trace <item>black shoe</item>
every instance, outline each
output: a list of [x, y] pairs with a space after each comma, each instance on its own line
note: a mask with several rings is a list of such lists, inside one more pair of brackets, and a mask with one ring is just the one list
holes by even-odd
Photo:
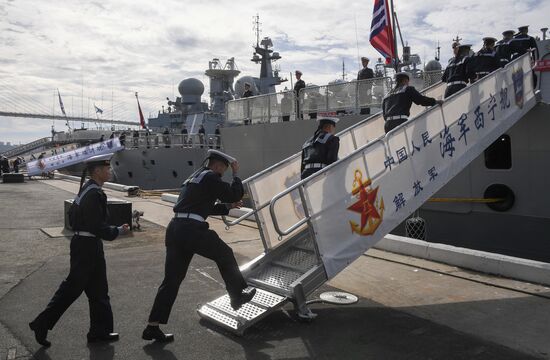
[[255, 287], [250, 290], [244, 290], [236, 297], [231, 297], [231, 307], [236, 311], [240, 309], [242, 305], [251, 301], [254, 296], [256, 292], [256, 291]]
[[47, 337], [48, 329], [40, 327], [38, 324], [33, 321], [33, 322], [29, 323], [29, 328], [33, 331], [35, 336], [35, 340], [41, 345], [45, 347], [49, 347], [51, 346], [51, 342], [50, 342], [46, 339]]
[[105, 342], [111, 342], [118, 341], [119, 339], [119, 333], [109, 333], [105, 334], [99, 335], [88, 334], [87, 337], [88, 343]]
[[159, 326], [154, 326], [148, 325], [145, 329], [142, 334], [142, 339], [147, 340], [154, 340], [160, 342], [170, 342], [174, 340], [174, 335], [172, 334], [166, 334], [161, 331], [163, 330], [160, 330]]

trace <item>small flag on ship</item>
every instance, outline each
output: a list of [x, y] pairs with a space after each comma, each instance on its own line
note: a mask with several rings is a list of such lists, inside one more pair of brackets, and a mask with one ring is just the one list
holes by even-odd
[[138, 106], [138, 108], [140, 120], [141, 127], [145, 129], [146, 128], [144, 118], [140, 105], [138, 96], [138, 92], [135, 93], [135, 94]]

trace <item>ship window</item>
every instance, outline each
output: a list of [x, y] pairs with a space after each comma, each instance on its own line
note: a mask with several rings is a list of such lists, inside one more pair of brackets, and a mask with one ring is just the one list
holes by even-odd
[[129, 178], [132, 178], [133, 176], [133, 174], [130, 170], [128, 173]]
[[173, 169], [172, 174], [176, 179], [178, 176], [178, 175], [176, 171], [174, 170]]
[[488, 169], [510, 169], [512, 165], [511, 140], [509, 135], [502, 135], [486, 149], [484, 153], [485, 157], [485, 164]]
[[188, 165], [191, 166], [193, 166], [193, 161], [188, 161]]
[[151, 159], [150, 162], [152, 165], [155, 165], [155, 160]]

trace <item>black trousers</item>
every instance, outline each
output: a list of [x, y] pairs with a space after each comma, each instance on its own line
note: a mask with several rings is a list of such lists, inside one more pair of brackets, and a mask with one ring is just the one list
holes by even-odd
[[90, 317], [89, 335], [102, 335], [113, 332], [113, 316], [108, 293], [108, 285], [102, 239], [96, 238], [76, 236], [71, 239], [70, 250], [70, 271], [68, 277], [63, 281], [44, 311], [38, 315], [34, 322], [40, 326], [52, 329], [63, 314], [76, 299], [84, 292], [88, 298]]
[[167, 323], [181, 283], [184, 279], [193, 255], [197, 254], [215, 261], [225, 283], [228, 293], [231, 297], [238, 296], [247, 285], [240, 271], [232, 250], [228, 245], [223, 242], [215, 231], [209, 229], [208, 223], [189, 219], [173, 218], [166, 229], [166, 249], [165, 276], [158, 290], [149, 318], [149, 322]]
[[385, 121], [384, 127], [385, 133], [387, 133], [393, 129], [397, 127], [407, 121], [409, 119], [397, 119], [393, 120], [389, 120]]
[[447, 87], [445, 91], [444, 98], [446, 98], [454, 94], [467, 86], [468, 85], [460, 84], [457, 84], [448, 86]]

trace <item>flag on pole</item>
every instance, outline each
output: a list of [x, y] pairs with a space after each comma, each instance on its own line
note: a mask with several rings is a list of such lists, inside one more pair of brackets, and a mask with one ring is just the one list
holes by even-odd
[[140, 105], [138, 97], [138, 93], [136, 92], [135, 94], [138, 106], [141, 127], [145, 129], [146, 128], [144, 118]]
[[395, 46], [393, 32], [390, 19], [390, 9], [388, 5], [388, 0], [375, 0], [373, 12], [373, 16], [371, 25], [370, 42], [377, 51], [385, 57], [387, 64], [391, 63], [395, 56]]
[[94, 107], [97, 115], [97, 113], [102, 114], [103, 114], [103, 110], [96, 106], [94, 102]]
[[64, 105], [62, 101], [62, 99], [60, 95], [59, 89], [57, 89], [58, 93], [59, 102], [61, 110], [64, 116], [66, 116], [66, 111], [65, 113]]

